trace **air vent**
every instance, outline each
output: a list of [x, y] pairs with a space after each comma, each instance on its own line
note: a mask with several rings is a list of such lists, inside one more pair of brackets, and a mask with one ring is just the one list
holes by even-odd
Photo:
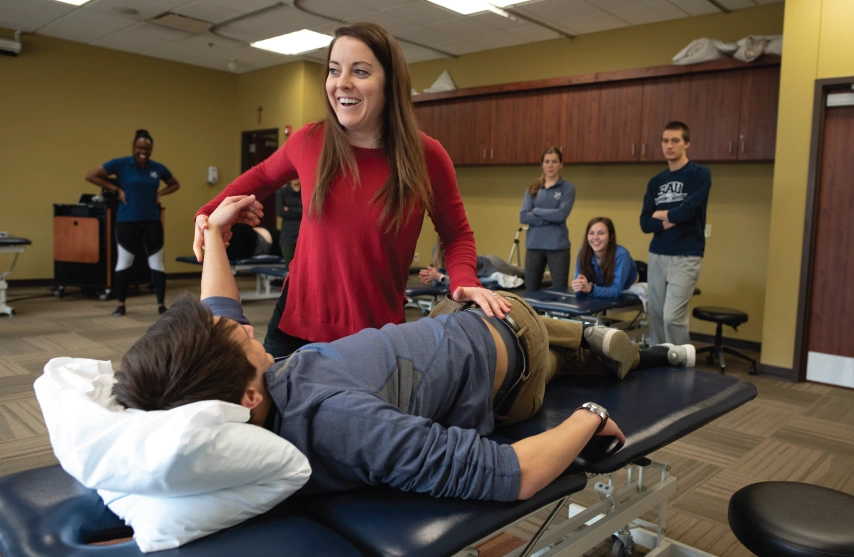
[[167, 13], [148, 20], [148, 23], [195, 34], [206, 32], [212, 26], [211, 22], [201, 20], [173, 13]]

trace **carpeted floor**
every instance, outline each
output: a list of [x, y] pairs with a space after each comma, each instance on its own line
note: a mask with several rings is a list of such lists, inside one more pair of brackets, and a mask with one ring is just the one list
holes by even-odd
[[[728, 373], [755, 383], [760, 393], [756, 400], [650, 456], [672, 465], [672, 473], [679, 478], [679, 489], [668, 509], [668, 537], [719, 556], [750, 556], [729, 531], [726, 514], [728, 498], [734, 491], [747, 484], [764, 480], [792, 480], [817, 484], [854, 494], [854, 391], [812, 383], [794, 384], [763, 377], [751, 377], [746, 374], [747, 365], [733, 359], [728, 360]], [[17, 312], [13, 318], [0, 317], [0, 476], [56, 463], [31, 386], [50, 357], [69, 356], [117, 360], [158, 316], [152, 293], [128, 298], [128, 315], [122, 318], [110, 317], [116, 302], [84, 298], [72, 291], [62, 299], [53, 298], [48, 288], [22, 288], [13, 286], [8, 292], [9, 303]], [[530, 520], [510, 529], [506, 535], [482, 545], [481, 557], [501, 556], [514, 544], [522, 544], [536, 529]], [[262, 337], [275, 300], [245, 303], [246, 314], [258, 327], [258, 335]], [[198, 294], [198, 279], [181, 279], [168, 282], [167, 304], [183, 290]], [[573, 502], [587, 506], [596, 500], [591, 487], [571, 498]], [[610, 544], [604, 542], [586, 555], [591, 556], [610, 555]], [[254, 278], [239, 278], [241, 290], [254, 290]], [[421, 316], [416, 309], [406, 314], [411, 321]]]

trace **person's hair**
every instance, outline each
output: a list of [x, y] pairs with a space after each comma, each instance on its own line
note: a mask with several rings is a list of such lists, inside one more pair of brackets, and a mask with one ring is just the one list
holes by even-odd
[[381, 124], [381, 141], [390, 172], [388, 180], [372, 201], [381, 201], [383, 205], [381, 219], [387, 231], [398, 230], [413, 215], [416, 205], [429, 211], [432, 207], [433, 199], [425, 158], [424, 149], [411, 97], [411, 75], [403, 53], [397, 41], [381, 27], [372, 23], [354, 23], [336, 29], [334, 38], [328, 49], [326, 65], [323, 71], [326, 103], [326, 123], [318, 122], [310, 129], [312, 133], [324, 131], [323, 145], [317, 167], [317, 176], [309, 206], [309, 214], [319, 218], [334, 178], [341, 172], [348, 174], [358, 183], [359, 173], [355, 158], [344, 127], [340, 124], [325, 91], [325, 82], [329, 72], [329, 62], [334, 45], [340, 37], [351, 37], [367, 45], [382, 66], [385, 76], [384, 94], [385, 102]]
[[446, 264], [445, 261], [444, 247], [441, 238], [437, 237], [436, 243], [433, 252], [432, 266], [437, 269], [444, 269]]
[[595, 255], [592, 248], [589, 243], [587, 236], [592, 226], [597, 223], [604, 223], [609, 233], [609, 240], [601, 266], [603, 284], [608, 287], [613, 283], [617, 242], [615, 228], [611, 219], [606, 217], [595, 217], [589, 221], [586, 228], [585, 235], [579, 255], [580, 267], [580, 271], [591, 283], [595, 283], [595, 273], [592, 262]]
[[233, 320], [221, 319], [215, 322], [210, 311], [187, 293], [178, 298], [169, 309], [124, 355], [112, 391], [118, 402], [126, 407], [148, 411], [155, 410], [166, 410], [199, 401], [216, 400], [239, 404], [247, 386], [258, 372], [247, 357], [241, 342], [233, 337], [233, 331], [237, 325]]
[[[545, 183], [545, 173], [542, 173], [540, 177], [529, 185], [528, 188], [531, 197], [535, 197], [538, 191]], [[560, 162], [562, 162], [562, 153], [560, 149], [556, 147], [549, 147], [544, 152], [541, 158], [541, 165], [547, 155], [552, 154], [556, 154]]]
[[687, 125], [680, 121], [670, 121], [664, 128], [664, 130], [677, 131], [681, 131], [682, 137], [684, 142], [690, 142], [690, 131]]
[[153, 139], [147, 130], [143, 129], [136, 130], [133, 142], [135, 144], [137, 140], [141, 138], [146, 139], [151, 143], [152, 147], [154, 142]]

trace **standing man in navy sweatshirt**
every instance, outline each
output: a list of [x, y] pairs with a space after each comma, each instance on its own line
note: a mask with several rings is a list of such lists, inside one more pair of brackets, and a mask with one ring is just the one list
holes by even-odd
[[648, 278], [649, 295], [650, 345], [668, 343], [677, 345], [690, 344], [688, 306], [700, 273], [705, 244], [705, 228], [708, 199], [711, 186], [711, 173], [709, 168], [688, 160], [687, 151], [690, 145], [690, 129], [682, 122], [674, 121], [666, 124], [662, 137], [662, 150], [670, 168], [653, 177], [648, 184], [640, 220], [642, 232], [654, 234], [649, 247]]

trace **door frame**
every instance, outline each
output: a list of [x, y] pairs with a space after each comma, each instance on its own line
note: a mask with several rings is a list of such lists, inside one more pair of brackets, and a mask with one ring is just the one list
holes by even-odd
[[854, 86], [854, 76], [840, 78], [820, 79], [815, 81], [815, 87], [806, 201], [804, 230], [795, 342], [792, 374], [791, 381], [802, 382], [806, 381], [808, 351], [809, 323], [813, 277], [813, 266], [818, 206], [818, 186], [821, 181], [821, 159], [823, 152], [823, 140], [827, 95], [834, 92], [851, 91]]
[[269, 129], [250, 130], [241, 132], [241, 173], [249, 169], [252, 165], [247, 165], [248, 159], [246, 151], [253, 135], [261, 135], [266, 134], [275, 135], [277, 143], [277, 145], [281, 145], [278, 128], [267, 128]]

